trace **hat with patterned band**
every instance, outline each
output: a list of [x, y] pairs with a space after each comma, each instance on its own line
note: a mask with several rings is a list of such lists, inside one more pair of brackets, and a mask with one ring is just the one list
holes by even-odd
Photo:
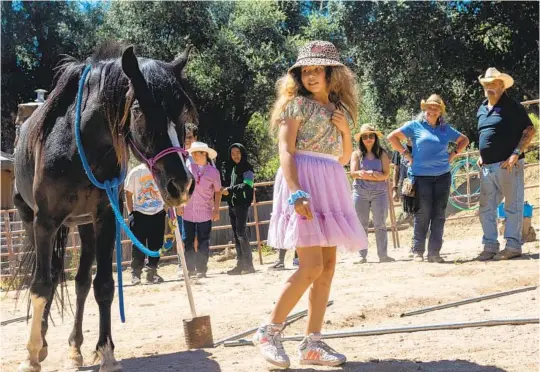
[[340, 56], [338, 50], [332, 43], [325, 41], [313, 41], [304, 45], [299, 49], [299, 53], [296, 62], [289, 70], [289, 72], [297, 67], [306, 66], [344, 66], [340, 61]]

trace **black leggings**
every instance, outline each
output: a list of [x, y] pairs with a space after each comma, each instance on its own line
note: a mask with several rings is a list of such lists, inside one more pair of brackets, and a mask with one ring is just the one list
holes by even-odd
[[[141, 212], [133, 211], [129, 217], [129, 222], [130, 228], [139, 241], [144, 244], [152, 251], [158, 251], [163, 246], [165, 225], [165, 211], [162, 211], [153, 215], [147, 215]], [[132, 258], [131, 267], [134, 272], [140, 272], [144, 266], [145, 254], [140, 251], [135, 245], [132, 245]], [[159, 257], [148, 257], [148, 267], [153, 268], [157, 268], [159, 260]]]
[[246, 269], [253, 267], [252, 257], [252, 253], [247, 234], [247, 221], [249, 206], [229, 206], [229, 215], [235, 240], [235, 246], [237, 254], [237, 258], [238, 266]]

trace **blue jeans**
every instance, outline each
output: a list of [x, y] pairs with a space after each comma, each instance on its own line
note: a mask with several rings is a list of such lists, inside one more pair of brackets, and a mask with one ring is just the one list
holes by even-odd
[[[358, 218], [366, 233], [368, 233], [369, 217], [370, 211], [372, 212], [375, 231], [377, 250], [379, 258], [386, 257], [387, 253], [388, 240], [387, 235], [386, 222], [388, 214], [388, 194], [385, 183], [385, 189], [375, 190], [371, 189], [371, 190], [354, 185], [352, 196], [355, 208]], [[360, 253], [362, 257], [366, 257], [368, 251], [363, 249]]]
[[451, 174], [449, 172], [439, 176], [415, 176], [416, 194], [418, 209], [414, 215], [413, 252], [419, 254], [423, 255], [425, 251], [425, 243], [428, 231], [429, 229], [430, 233], [428, 244], [428, 256], [434, 256], [439, 255], [443, 241], [444, 227], [446, 219], [445, 214], [449, 196], [451, 183]]
[[[208, 221], [197, 223], [184, 220], [185, 237], [183, 237], [185, 249], [186, 265], [189, 272], [206, 273], [209, 256], [210, 236], [212, 225], [212, 221]], [[194, 244], [195, 236], [197, 236], [198, 242], [198, 249], [195, 253]]]
[[486, 164], [482, 166], [480, 182], [480, 204], [479, 211], [483, 232], [483, 237], [482, 242], [484, 246], [484, 251], [488, 252], [497, 253], [499, 249], [497, 222], [497, 207], [504, 198], [504, 209], [506, 216], [506, 221], [504, 237], [506, 240], [506, 250], [521, 253], [521, 241], [523, 218], [524, 194], [524, 161], [520, 160], [511, 171], [501, 168], [501, 163]]

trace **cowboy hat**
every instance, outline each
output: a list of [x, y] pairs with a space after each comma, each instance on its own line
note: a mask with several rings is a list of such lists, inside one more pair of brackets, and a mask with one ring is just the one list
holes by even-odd
[[368, 123], [364, 124], [363, 124], [360, 129], [360, 132], [354, 135], [355, 142], [356, 141], [360, 141], [361, 136], [366, 133], [374, 133], [380, 138], [383, 136], [381, 132], [375, 129], [375, 128], [372, 124]]
[[193, 152], [205, 152], [208, 154], [209, 158], [213, 160], [217, 157], [217, 152], [213, 149], [209, 147], [206, 143], [200, 142], [193, 142], [191, 145], [190, 149], [187, 150], [191, 156]]
[[432, 94], [427, 100], [422, 100], [421, 103], [421, 111], [425, 111], [427, 106], [434, 105], [438, 106], [441, 110], [441, 114], [445, 114], [446, 112], [446, 107], [444, 102], [440, 96], [436, 94]]
[[495, 80], [501, 80], [504, 84], [504, 88], [507, 89], [511, 87], [514, 83], [514, 79], [510, 75], [503, 73], [499, 72], [496, 68], [490, 66], [486, 71], [484, 76], [480, 75], [478, 78], [481, 85], [484, 85], [491, 82]]
[[344, 66], [340, 61], [340, 56], [336, 47], [330, 42], [317, 40], [308, 43], [300, 47], [296, 62], [293, 66], [289, 68], [289, 72], [298, 67], [305, 66]]

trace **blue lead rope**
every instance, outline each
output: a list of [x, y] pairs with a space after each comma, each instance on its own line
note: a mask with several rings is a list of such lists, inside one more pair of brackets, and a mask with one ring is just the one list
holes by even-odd
[[116, 218], [116, 222], [115, 226], [116, 230], [116, 250], [119, 304], [120, 316], [122, 323], [125, 323], [125, 316], [123, 294], [122, 265], [121, 228], [125, 231], [127, 235], [138, 249], [147, 256], [158, 257], [162, 254], [158, 251], [151, 251], [138, 240], [125, 223], [118, 204], [119, 196], [119, 188], [123, 183], [126, 176], [126, 168], [125, 163], [121, 168], [120, 176], [102, 183], [97, 180], [93, 174], [89, 164], [82, 144], [80, 131], [81, 109], [83, 94], [83, 90], [86, 78], [91, 69], [91, 65], [87, 65], [83, 72], [79, 82], [76, 105], [75, 128], [75, 136], [76, 144], [81, 160], [85, 172], [92, 184], [97, 188], [105, 190]]

